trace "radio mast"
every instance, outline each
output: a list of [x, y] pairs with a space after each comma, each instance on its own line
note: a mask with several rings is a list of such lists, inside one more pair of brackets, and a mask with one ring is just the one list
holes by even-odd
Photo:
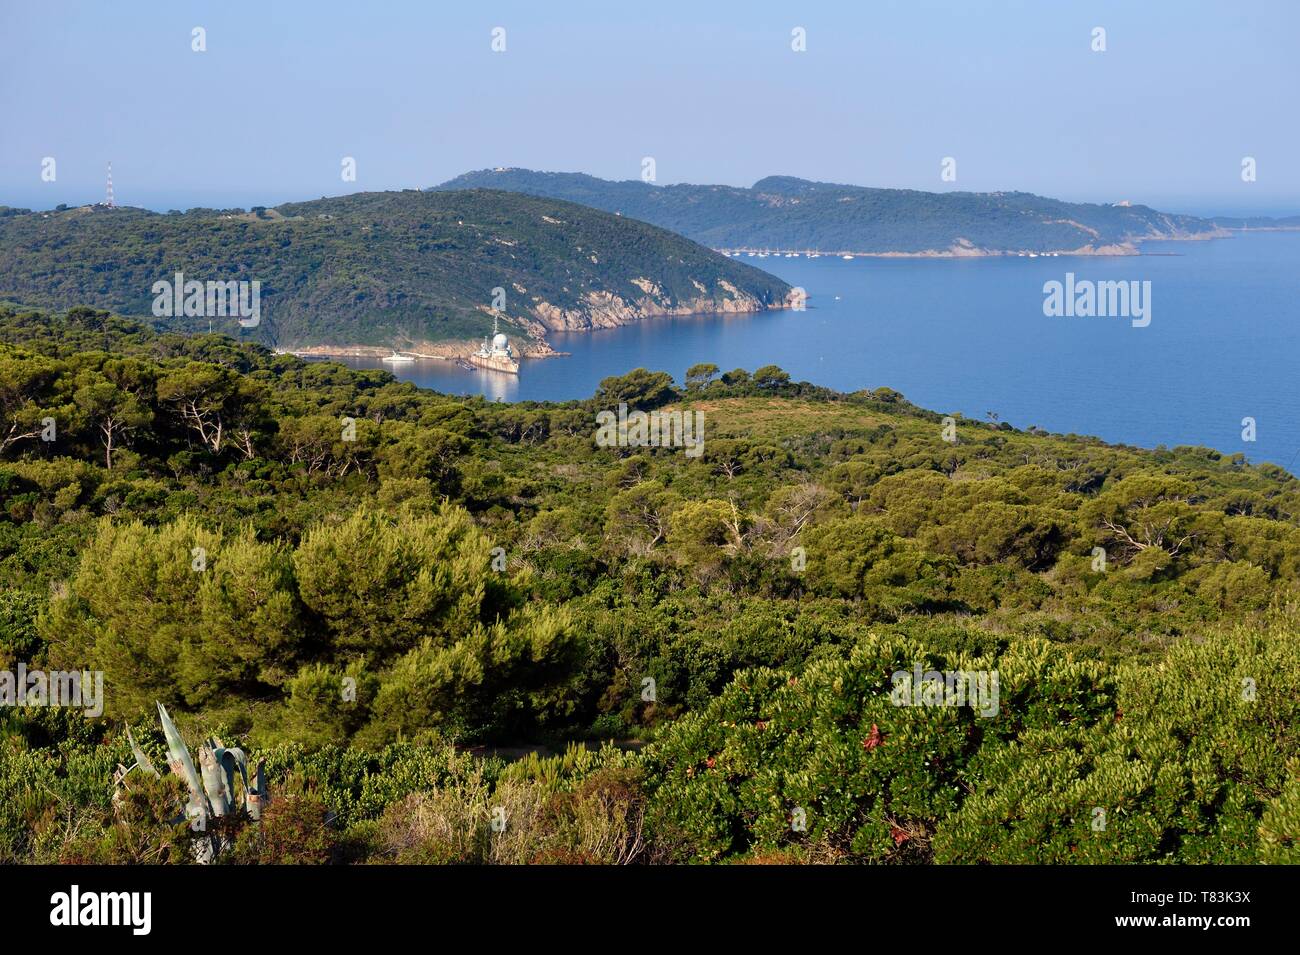
[[110, 160], [108, 166], [106, 190], [106, 200], [105, 205], [109, 208], [115, 208], [112, 178], [112, 165]]

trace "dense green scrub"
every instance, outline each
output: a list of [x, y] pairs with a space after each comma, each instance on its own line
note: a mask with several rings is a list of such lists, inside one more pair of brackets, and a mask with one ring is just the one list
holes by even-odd
[[[166, 214], [96, 206], [38, 212], [0, 207], [0, 296], [58, 309], [86, 303], [136, 317], [156, 315], [154, 284], [183, 272], [187, 282], [258, 281], [260, 325], [238, 334], [287, 346], [368, 344], [406, 348], [413, 342], [477, 338], [492, 330], [495, 307], [517, 335], [545, 316], [542, 302], [565, 312], [569, 322], [590, 322], [593, 310], [618, 300], [632, 307], [649, 295], [656, 309], [724, 310], [747, 298], [751, 308], [783, 303], [790, 289], [783, 281], [644, 222], [556, 200], [485, 190], [427, 193], [410, 190], [290, 203], [268, 211], [196, 209]], [[208, 318], [189, 317], [172, 323], [196, 331], [210, 330]], [[235, 319], [217, 318], [219, 331], [239, 331]]]
[[[455, 190], [478, 188], [506, 190], [574, 202], [653, 223], [713, 247], [872, 252], [919, 252], [960, 247], [999, 251], [1052, 251], [1213, 232], [1218, 226], [1241, 228], [1242, 220], [1214, 220], [1161, 212], [1143, 205], [1072, 203], [1020, 192], [979, 193], [959, 191], [940, 193], [816, 182], [785, 176], [769, 176], [748, 187], [682, 184], [659, 186], [637, 180], [614, 182], [579, 173], [549, 173], [514, 168], [482, 170], [463, 174], [437, 188]], [[1296, 225], [1292, 220], [1265, 221], [1257, 225]]]
[[[142, 784], [113, 812], [109, 777], [128, 756], [123, 723], [165, 764], [151, 706], [164, 701], [194, 741], [215, 730], [268, 759], [276, 802], [266, 823], [240, 831], [233, 861], [663, 861], [751, 859], [901, 861], [1287, 861], [1300, 828], [1300, 656], [1294, 600], [1300, 548], [1300, 484], [1283, 470], [1196, 447], [1149, 451], [959, 419], [953, 428], [887, 389], [845, 395], [794, 382], [772, 365], [751, 373], [696, 366], [682, 380], [644, 370], [606, 381], [590, 401], [503, 406], [420, 391], [380, 373], [305, 362], [217, 336], [169, 336], [88, 308], [58, 316], [0, 308], [0, 667], [103, 670], [105, 718], [43, 708], [0, 709], [0, 858], [183, 861], [186, 830], [169, 825], [174, 792]], [[703, 413], [703, 450], [597, 446], [595, 415], [619, 404]], [[998, 674], [994, 707], [894, 705], [891, 673], [921, 669]], [[515, 758], [539, 745], [564, 756]], [[490, 827], [499, 806], [510, 821], [502, 833]]]

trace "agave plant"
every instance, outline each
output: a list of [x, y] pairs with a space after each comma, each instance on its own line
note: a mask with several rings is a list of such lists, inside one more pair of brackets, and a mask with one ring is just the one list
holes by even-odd
[[[269, 801], [265, 779], [265, 760], [259, 760], [254, 772], [254, 783], [250, 784], [246, 754], [237, 747], [227, 747], [218, 739], [211, 737], [198, 748], [198, 770], [191, 757], [183, 738], [162, 704], [157, 706], [167, 744], [171, 771], [185, 782], [190, 795], [183, 812], [176, 821], [188, 820], [193, 831], [207, 834], [209, 818], [225, 816], [237, 810], [241, 804], [236, 793], [236, 779], [242, 781], [242, 808], [253, 821], [260, 820], [263, 806]], [[137, 769], [158, 778], [160, 774], [134, 739], [128, 726], [127, 736], [135, 762], [130, 768], [120, 765], [113, 781], [120, 787], [129, 773]], [[214, 833], [196, 843], [196, 859], [203, 864], [213, 861], [225, 847], [219, 835]]]

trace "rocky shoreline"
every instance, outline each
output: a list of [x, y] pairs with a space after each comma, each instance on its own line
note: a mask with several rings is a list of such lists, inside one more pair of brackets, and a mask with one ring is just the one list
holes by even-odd
[[[710, 297], [705, 288], [697, 283], [701, 296], [671, 305], [654, 282], [644, 278], [633, 281], [644, 295], [630, 300], [605, 290], [588, 292], [581, 306], [567, 309], [542, 300], [530, 306], [531, 315], [510, 317], [511, 325], [525, 334], [512, 337], [512, 346], [521, 358], [562, 357], [568, 353], [556, 351], [545, 337], [552, 331], [568, 332], [620, 327], [655, 317], [712, 314], [742, 314], [790, 307], [790, 301], [769, 305], [723, 281], [719, 283], [728, 297]], [[945, 250], [869, 252], [844, 250], [838, 252], [745, 248], [715, 250], [738, 257], [756, 257], [760, 252], [770, 256], [807, 255], [809, 251], [828, 258], [937, 258], [1089, 256], [1096, 257], [1141, 255], [1140, 244], [1146, 241], [1199, 241], [1230, 237], [1239, 229], [1218, 228], [1204, 232], [1145, 236], [1122, 243], [1035, 252], [978, 248], [968, 243], [958, 243]], [[465, 360], [480, 347], [479, 340], [447, 340], [439, 341], [415, 341], [397, 351], [404, 355], [429, 360]], [[381, 359], [392, 354], [391, 347], [351, 344], [321, 344], [283, 348], [278, 351], [304, 357]], [[1293, 231], [1288, 226], [1267, 231]]]
[[[546, 339], [548, 331], [589, 331], [597, 329], [610, 329], [661, 316], [688, 316], [692, 314], [742, 314], [788, 308], [790, 304], [764, 305], [756, 300], [753, 308], [741, 308], [726, 301], [710, 301], [710, 307], [636, 307], [615, 296], [608, 296], [597, 309], [561, 309], [547, 303], [538, 304], [539, 320], [512, 320], [513, 328], [525, 331], [526, 335], [511, 335], [511, 346], [517, 355], [526, 359], [553, 359], [566, 356], [569, 352], [556, 351]], [[277, 353], [317, 359], [382, 359], [393, 354], [394, 348], [369, 344], [326, 344], [277, 347]], [[482, 344], [476, 339], [449, 339], [438, 342], [412, 342], [395, 352], [418, 359], [445, 361], [465, 361]]]
[[[288, 346], [276, 349], [277, 353], [316, 358], [362, 358], [379, 359], [393, 355], [394, 348], [368, 345], [349, 345], [321, 344], [302, 346]], [[410, 347], [397, 349], [398, 353], [418, 359], [454, 361], [458, 359], [465, 360], [478, 349], [480, 342], [476, 340], [445, 340], [437, 342], [422, 341], [413, 343]], [[524, 339], [515, 350], [523, 357], [534, 358], [561, 357], [567, 354], [553, 349], [547, 342]]]
[[[790, 300], [775, 304], [767, 304], [724, 281], [719, 283], [729, 297], [700, 297], [676, 304], [667, 303], [658, 287], [645, 278], [635, 283], [646, 295], [630, 301], [608, 291], [592, 291], [587, 294], [581, 307], [565, 309], [544, 301], [534, 303], [529, 316], [510, 316], [511, 326], [525, 334], [512, 336], [512, 347], [520, 358], [560, 357], [568, 353], [556, 351], [547, 340], [547, 333], [555, 331], [583, 331], [619, 327], [655, 317], [709, 314], [741, 314], [792, 307]], [[381, 359], [394, 353], [393, 347], [355, 344], [286, 345], [277, 351], [304, 357]], [[439, 341], [411, 341], [397, 352], [419, 359], [448, 360], [466, 360], [481, 346], [479, 340], [443, 340]]]

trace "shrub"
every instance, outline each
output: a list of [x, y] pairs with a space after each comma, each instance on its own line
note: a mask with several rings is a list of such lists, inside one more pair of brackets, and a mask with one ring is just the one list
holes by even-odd
[[44, 649], [44, 641], [38, 631], [36, 623], [38, 615], [44, 604], [44, 600], [36, 594], [13, 590], [0, 591], [0, 668], [12, 670], [19, 660], [31, 666], [38, 660]]
[[65, 839], [57, 861], [66, 864], [186, 864], [194, 861], [195, 841], [201, 837], [192, 831], [182, 812], [188, 795], [185, 786], [178, 777], [171, 775], [156, 778], [146, 775], [132, 776], [130, 785], [119, 795], [115, 809], [107, 813], [84, 815]]
[[[984, 747], [998, 748], [1027, 729], [1096, 718], [1113, 702], [1113, 687], [1098, 666], [1081, 662], [1041, 641], [1022, 641], [996, 657], [934, 652], [909, 639], [888, 635], [867, 637], [843, 658], [818, 660], [799, 675], [762, 668], [742, 672], [713, 704], [674, 723], [646, 753], [652, 796], [650, 817], [655, 838], [665, 840], [678, 856], [707, 862], [738, 853], [827, 844], [846, 857], [880, 862], [926, 859], [929, 840], [940, 821], [956, 810], [975, 779], [971, 763]], [[890, 698], [892, 672], [911, 671], [918, 661], [925, 670], [998, 670], [1000, 705], [997, 715], [985, 720], [968, 707], [895, 706]]]
[[573, 747], [562, 757], [525, 759], [511, 768], [493, 787], [478, 766], [434, 790], [413, 793], [388, 808], [379, 823], [379, 857], [401, 863], [462, 864], [624, 864], [641, 860], [646, 849], [643, 834], [645, 805], [640, 773], [634, 762], [611, 748], [597, 752]]
[[490, 810], [488, 806], [488, 785], [480, 772], [474, 772], [450, 785], [429, 791], [411, 794], [388, 808], [379, 822], [379, 841], [383, 858], [402, 864], [479, 864], [487, 860], [490, 831]]
[[1117, 707], [1110, 719], [1034, 728], [1010, 746], [983, 754], [972, 766], [979, 784], [955, 816], [943, 823], [935, 840], [937, 862], [1252, 863], [1261, 856], [1259, 828], [1267, 807], [1269, 814], [1263, 847], [1273, 858], [1287, 853], [1293, 834], [1287, 762], [1300, 756], [1300, 741], [1292, 731], [1300, 722], [1300, 702], [1293, 690], [1300, 678], [1300, 653], [1286, 628], [1260, 632], [1244, 630], [1173, 645], [1163, 665], [1124, 668]]
[[1300, 761], [1290, 764], [1288, 778], [1280, 794], [1268, 804], [1260, 824], [1261, 848], [1259, 861], [1272, 864], [1300, 864]]
[[244, 824], [229, 856], [229, 861], [238, 864], [324, 864], [333, 860], [337, 854], [338, 840], [331, 826], [332, 820], [326, 804], [314, 790], [297, 778], [291, 778], [279, 784], [270, 803], [264, 807], [260, 822]]

